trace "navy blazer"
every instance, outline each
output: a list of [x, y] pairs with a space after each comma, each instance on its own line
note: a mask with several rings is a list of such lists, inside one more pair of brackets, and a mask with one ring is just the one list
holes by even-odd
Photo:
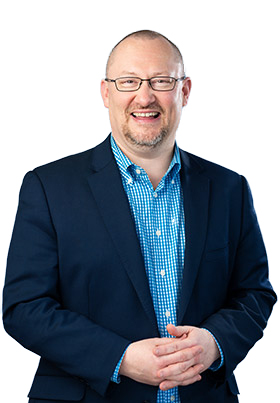
[[[3, 315], [5, 330], [25, 347], [42, 356], [30, 393], [30, 402], [45, 402], [78, 401], [90, 403], [113, 402], [127, 403], [156, 402], [157, 388], [123, 377], [119, 385], [109, 381], [116, 365], [129, 343], [146, 338], [159, 337], [156, 319], [139, 243], [127, 198], [123, 188], [120, 175], [108, 139], [93, 149], [38, 168], [26, 175], [21, 190], [18, 210], [9, 253], [3, 299], [4, 303]], [[184, 198], [186, 238], [185, 260], [182, 292], [178, 313], [178, 324], [206, 327], [215, 335], [224, 353], [224, 366], [216, 372], [205, 371], [200, 382], [179, 389], [182, 402], [210, 403], [231, 402], [238, 391], [232, 372], [257, 340], [261, 338], [276, 297], [268, 280], [267, 258], [248, 185], [243, 176], [180, 150], [182, 165], [181, 176]]]

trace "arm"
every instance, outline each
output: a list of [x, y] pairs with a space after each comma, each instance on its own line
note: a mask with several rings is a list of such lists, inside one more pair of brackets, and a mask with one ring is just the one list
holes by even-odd
[[[156, 358], [153, 353], [154, 347], [158, 344], [170, 343], [172, 339], [148, 339], [133, 343], [105, 328], [98, 325], [83, 314], [65, 306], [60, 289], [60, 280], [61, 272], [59, 263], [60, 253], [55, 224], [52, 219], [47, 196], [39, 178], [35, 172], [26, 175], [21, 190], [18, 210], [9, 253], [3, 301], [3, 318], [6, 331], [14, 338], [25, 347], [39, 355], [70, 375], [79, 378], [100, 394], [104, 396], [112, 378], [115, 369], [124, 351], [126, 350], [119, 373], [140, 382], [158, 386], [161, 380], [157, 375], [157, 371], [170, 363], [170, 357], [166, 360]], [[195, 348], [193, 354], [197, 353]]]
[[115, 366], [127, 346], [130, 342], [107, 329], [97, 325], [81, 313], [70, 311], [63, 306], [59, 288], [59, 248], [57, 242], [55, 229], [49, 209], [47, 199], [40, 181], [35, 173], [28, 173], [24, 180], [20, 194], [19, 206], [8, 257], [7, 271], [3, 299], [3, 315], [4, 325], [7, 332], [25, 347], [36, 353], [69, 374], [80, 378], [101, 394], [105, 393]]
[[[249, 350], [262, 335], [273, 306], [277, 298], [268, 280], [268, 271], [266, 253], [254, 209], [250, 190], [246, 180], [242, 178], [243, 195], [242, 218], [242, 224], [239, 241], [234, 258], [234, 265], [231, 278], [228, 287], [228, 297], [223, 307], [199, 325], [211, 332], [215, 337], [224, 355], [224, 365], [216, 372], [212, 372], [211, 376], [222, 382], [230, 376], [237, 365], [246, 355]], [[157, 355], [172, 354], [175, 350], [179, 350], [184, 354], [192, 345], [200, 345], [204, 348], [199, 362], [204, 366], [204, 371], [211, 366], [218, 354], [217, 345], [205, 333], [205, 329], [184, 326], [170, 327], [169, 332], [178, 338], [185, 332], [188, 337], [182, 342], [171, 345], [162, 346], [156, 351]], [[161, 384], [162, 388], [172, 387], [180, 384], [173, 377], [179, 369], [176, 365], [163, 372], [168, 381]]]
[[276, 296], [268, 279], [268, 263], [265, 248], [253, 204], [252, 196], [247, 181], [242, 177], [243, 204], [242, 207], [242, 222], [239, 240], [235, 254], [234, 265], [228, 289], [228, 297], [223, 307], [217, 312], [204, 321], [201, 325], [213, 333], [220, 344], [224, 355], [225, 364], [223, 369], [216, 375], [226, 379], [232, 373], [240, 361], [244, 359], [248, 352], [253, 346], [262, 336], [273, 306], [276, 301]]

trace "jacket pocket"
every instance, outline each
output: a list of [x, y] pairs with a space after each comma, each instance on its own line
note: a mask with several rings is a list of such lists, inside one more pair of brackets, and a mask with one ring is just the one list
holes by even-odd
[[216, 261], [225, 258], [228, 254], [228, 246], [229, 246], [228, 244], [218, 249], [210, 250], [205, 252], [205, 260], [208, 261]]
[[61, 376], [40, 376], [36, 375], [29, 393], [28, 396], [33, 399], [45, 399], [49, 400], [72, 401], [79, 401], [83, 398], [85, 393], [86, 385], [77, 379], [71, 377]]

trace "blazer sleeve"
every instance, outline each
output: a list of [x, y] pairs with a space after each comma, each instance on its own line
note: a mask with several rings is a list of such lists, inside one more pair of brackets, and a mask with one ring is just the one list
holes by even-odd
[[62, 304], [59, 289], [59, 261], [56, 234], [48, 206], [47, 200], [39, 178], [35, 172], [30, 172], [25, 177], [21, 189], [17, 214], [8, 256], [6, 277], [3, 295], [3, 315], [4, 327], [8, 333], [26, 348], [34, 352], [69, 374], [79, 378], [100, 394], [104, 395], [110, 382], [111, 377], [118, 362], [129, 341], [123, 338], [109, 330], [99, 326], [94, 323], [84, 315], [67, 310]]
[[243, 360], [252, 346], [263, 336], [263, 331], [266, 325], [274, 304], [277, 298], [268, 279], [268, 264], [266, 252], [253, 204], [253, 200], [249, 186], [245, 178], [241, 176], [242, 182], [242, 210], [241, 229], [237, 247], [234, 252], [234, 261], [231, 279], [229, 284], [227, 300], [223, 308], [208, 318], [202, 325], [213, 333], [217, 339], [224, 354], [224, 367], [215, 374], [216, 377], [227, 378], [231, 375], [237, 364]]

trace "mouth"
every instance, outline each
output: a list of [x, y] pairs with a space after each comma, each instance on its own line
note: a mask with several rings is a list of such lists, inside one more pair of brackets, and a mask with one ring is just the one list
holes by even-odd
[[134, 119], [139, 120], [149, 121], [157, 119], [160, 117], [160, 112], [155, 111], [152, 111], [148, 112], [132, 112], [131, 115]]

